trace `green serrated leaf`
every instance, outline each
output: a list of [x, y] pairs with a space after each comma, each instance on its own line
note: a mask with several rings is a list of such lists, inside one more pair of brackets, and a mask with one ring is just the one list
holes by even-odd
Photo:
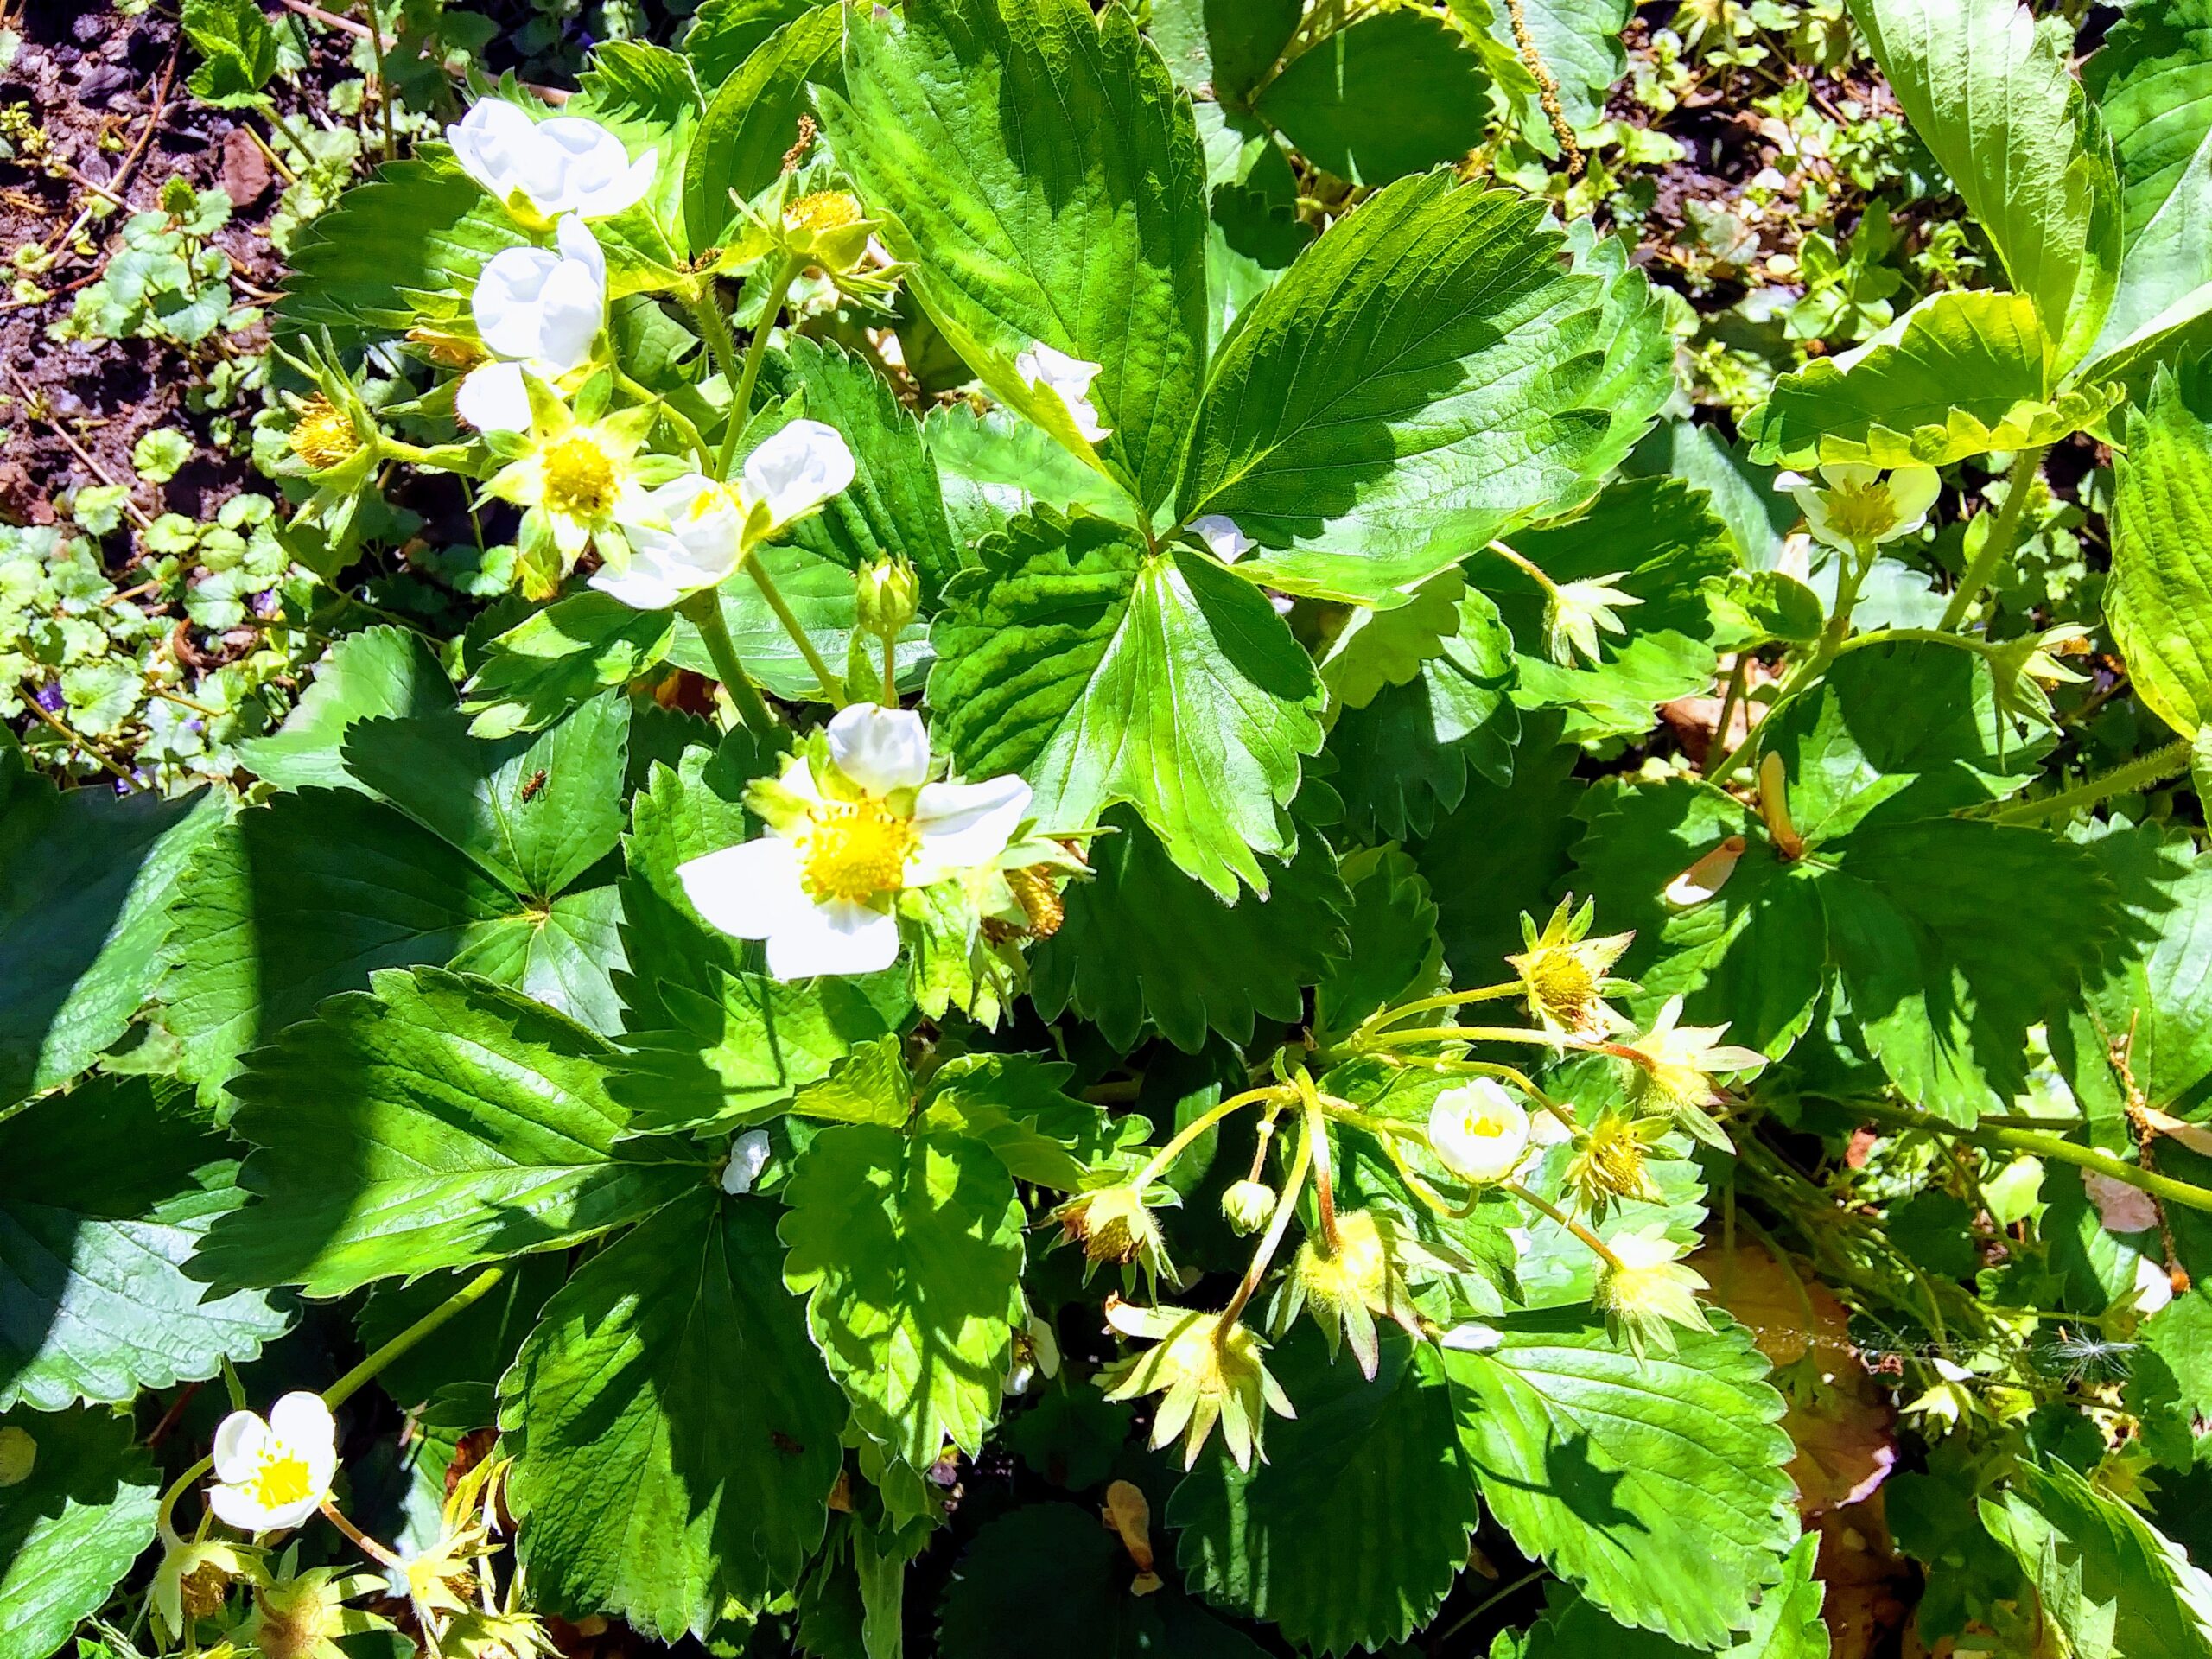
[[311, 1297], [337, 1296], [372, 1281], [566, 1246], [649, 1213], [708, 1179], [708, 1150], [649, 1139], [619, 1141], [629, 1120], [606, 1090], [613, 1050], [590, 1032], [519, 995], [482, 981], [429, 969], [376, 974], [371, 991], [334, 997], [249, 1061], [230, 1088], [240, 1103], [232, 1128], [254, 1146], [238, 1182], [260, 1200], [219, 1220], [199, 1255], [207, 1276], [220, 1284], [299, 1284]]
[[23, 1175], [0, 1200], [0, 1410], [24, 1402], [41, 1411], [60, 1411], [79, 1402], [126, 1403], [140, 1390], [213, 1377], [226, 1361], [247, 1362], [291, 1325], [290, 1299], [248, 1289], [202, 1302], [205, 1287], [182, 1271], [213, 1219], [245, 1201], [234, 1185], [237, 1166], [226, 1137], [143, 1078], [98, 1079], [66, 1096], [51, 1096], [0, 1122], [0, 1159]]
[[1071, 1192], [1081, 1185], [1087, 1173], [1132, 1139], [1142, 1140], [1144, 1125], [1135, 1118], [1109, 1119], [1103, 1107], [1065, 1092], [1074, 1067], [1018, 1055], [971, 1055], [953, 1058], [932, 1075], [922, 1103], [919, 1126], [925, 1130], [941, 1128], [966, 1135], [987, 1145], [1018, 1180]]
[[587, 1263], [550, 1301], [501, 1388], [504, 1446], [516, 1459], [508, 1491], [522, 1528], [521, 1559], [540, 1603], [576, 1614], [607, 1612], [671, 1643], [688, 1631], [703, 1637], [732, 1598], [754, 1605], [791, 1587], [823, 1537], [840, 1463], [843, 1402], [808, 1342], [800, 1307], [779, 1281], [773, 1205], [760, 1199], [727, 1200], [702, 1190], [672, 1205]]
[[[721, 76], [709, 78], [721, 65], [702, 63], [702, 82], [715, 89], [689, 147], [682, 174], [683, 215], [693, 248], [702, 251], [722, 243], [742, 224], [736, 203], [750, 201], [773, 183], [798, 133], [799, 118], [809, 112], [808, 87], [811, 81], [836, 89], [842, 85], [841, 54], [846, 29], [843, 10], [833, 4], [796, 8]], [[709, 27], [703, 10], [694, 36]]]
[[11, 745], [0, 757], [0, 1107], [65, 1082], [85, 1070], [124, 1033], [156, 982], [168, 891], [197, 851], [222, 825], [226, 802], [213, 791], [168, 801], [149, 793], [119, 798], [104, 785], [63, 791], [27, 769]]
[[245, 740], [237, 747], [249, 769], [278, 789], [357, 787], [343, 763], [341, 749], [346, 730], [361, 720], [431, 715], [453, 706], [455, 693], [439, 660], [423, 635], [395, 626], [379, 626], [337, 641], [316, 669], [315, 678], [277, 731], [266, 737]]
[[855, 26], [847, 49], [845, 96], [821, 92], [817, 101], [833, 146], [871, 208], [887, 215], [884, 235], [895, 253], [918, 266], [908, 283], [931, 319], [1002, 403], [1058, 430], [1067, 414], [1014, 371], [1015, 358], [1036, 341], [1101, 365], [1092, 399], [1110, 434], [1103, 448], [1148, 507], [1171, 491], [1204, 363], [1205, 206], [1203, 162], [1190, 106], [1122, 9], [1093, 15], [1076, 0], [934, 0], [907, 13], [903, 29]]
[[1055, 442], [1043, 429], [1000, 408], [978, 410], [963, 401], [931, 409], [922, 428], [925, 443], [938, 470], [948, 513], [962, 541], [971, 543], [995, 531], [1006, 531], [1016, 518], [1039, 505], [1070, 516], [1079, 509], [1095, 517], [1124, 521], [1133, 516], [1131, 505], [1120, 491]]
[[2129, 411], [2111, 516], [2112, 576], [2106, 595], [2106, 613], [2139, 696], [2164, 721], [2187, 738], [2212, 723], [2212, 575], [2202, 553], [2212, 529], [2212, 373], [2196, 365], [2177, 375], [2161, 369], [2143, 410]]
[[1198, 1052], [1211, 1029], [1241, 1043], [1251, 1040], [1258, 1017], [1294, 1024], [1303, 1012], [1302, 988], [1319, 982], [1344, 950], [1340, 926], [1351, 904], [1326, 842], [1309, 830], [1288, 866], [1269, 864], [1266, 888], [1225, 907], [1206, 887], [1175, 869], [1160, 842], [1122, 810], [1105, 821], [1113, 832], [1089, 843], [1096, 879], [1071, 885], [1064, 896], [1067, 912], [1059, 931], [1032, 953], [1033, 999], [1047, 1019], [1071, 1006], [1124, 1050], [1134, 1045], [1147, 1020], [1185, 1052]]
[[29, 1435], [35, 1458], [26, 1479], [0, 1496], [0, 1652], [9, 1659], [43, 1659], [63, 1649], [79, 1621], [97, 1611], [153, 1538], [159, 1480], [146, 1454], [134, 1445], [130, 1418], [95, 1410], [49, 1414], [17, 1410], [0, 1418], [0, 1433]]
[[1930, 296], [1866, 346], [1833, 359], [1820, 359], [1777, 380], [1768, 402], [1745, 420], [1745, 434], [1756, 460], [1806, 467], [1818, 462], [1851, 462], [1887, 468], [1910, 464], [1941, 465], [1983, 454], [2047, 445], [2096, 423], [2120, 401], [2119, 386], [2058, 387], [2059, 359], [2029, 296], [1979, 291], [1949, 291]]
[[1517, 1659], [1584, 1659], [1600, 1651], [1614, 1659], [1698, 1659], [1710, 1651], [1715, 1659], [1830, 1659], [1829, 1631], [1821, 1617], [1825, 1586], [1813, 1575], [1820, 1535], [1808, 1533], [1790, 1550], [1781, 1581], [1763, 1589], [1750, 1629], [1717, 1651], [1690, 1647], [1651, 1631], [1624, 1627], [1586, 1597], [1557, 1585], [1552, 1587], [1545, 1616], [1529, 1632]]
[[1686, 1333], [1676, 1355], [1635, 1357], [1613, 1341], [1590, 1310], [1576, 1307], [1516, 1314], [1458, 1332], [1443, 1357], [1482, 1495], [1521, 1548], [1546, 1562], [1622, 1623], [1656, 1630], [1697, 1647], [1721, 1647], [1751, 1624], [1761, 1586], [1775, 1583], [1798, 1533], [1791, 1485], [1783, 1469], [1794, 1450], [1778, 1425], [1784, 1402], [1766, 1381], [1767, 1363], [1741, 1327], [1719, 1314], [1712, 1333]]
[[1024, 1305], [1020, 1288], [1023, 1212], [1010, 1175], [988, 1147], [964, 1136], [937, 1131], [908, 1135], [878, 1125], [850, 1125], [826, 1129], [802, 1154], [785, 1193], [791, 1208], [779, 1230], [790, 1250], [784, 1277], [793, 1293], [807, 1296], [809, 1328], [852, 1405], [856, 1426], [911, 1468], [925, 1469], [936, 1461], [947, 1439], [973, 1457], [995, 1417]]
[[1286, 809], [1299, 784], [1300, 758], [1319, 749], [1321, 690], [1309, 659], [1262, 594], [1211, 560], [1187, 551], [1148, 551], [1129, 530], [1085, 516], [1065, 521], [1041, 511], [978, 550], [980, 566], [955, 580], [931, 638], [940, 659], [929, 685], [937, 736], [971, 777], [1019, 772], [1033, 784], [1037, 821], [1053, 834], [1088, 829], [1117, 802], [1131, 802], [1181, 869], [1229, 899], [1241, 880], [1264, 895], [1268, 883], [1256, 855], [1285, 855], [1295, 841]]
[[1211, 366], [1177, 499], [1181, 518], [1225, 513], [1261, 545], [1236, 567], [1249, 580], [1295, 593], [1375, 604], [1452, 564], [1516, 520], [1561, 508], [1585, 493], [1609, 417], [1588, 404], [1605, 365], [1601, 285], [1563, 268], [1560, 240], [1535, 204], [1509, 193], [1458, 186], [1442, 173], [1400, 181], [1368, 199], [1312, 245], [1243, 316]]
[[1277, 1624], [1288, 1642], [1331, 1656], [1404, 1640], [1436, 1612], [1467, 1560], [1468, 1541], [1481, 1516], [1476, 1484], [1478, 1449], [1470, 1400], [1452, 1384], [1439, 1350], [1386, 1330], [1376, 1376], [1370, 1382], [1349, 1360], [1332, 1363], [1318, 1331], [1302, 1326], [1273, 1352], [1269, 1363], [1299, 1414], [1269, 1428], [1269, 1459], [1242, 1471], [1217, 1447], [1177, 1487], [1167, 1517], [1179, 1530], [1178, 1559], [1191, 1586], [1217, 1605]]
[[1406, 997], [1449, 988], [1438, 982], [1443, 971], [1442, 949], [1436, 938], [1437, 908], [1414, 861], [1400, 849], [1387, 848], [1351, 853], [1342, 861], [1341, 870], [1352, 898], [1344, 954], [1332, 963], [1315, 991], [1313, 1028], [1318, 1037], [1348, 1033], [1369, 1015]]
[[675, 620], [671, 613], [638, 610], [606, 594], [586, 592], [564, 598], [531, 615], [492, 640], [466, 689], [463, 709], [474, 716], [470, 730], [478, 738], [495, 740], [546, 726], [600, 691], [644, 675], [665, 656], [674, 635]]
[[1357, 608], [1317, 662], [1324, 683], [1338, 702], [1347, 709], [1366, 709], [1386, 688], [1408, 684], [1420, 676], [1423, 664], [1440, 652], [1446, 640], [1458, 634], [1465, 580], [1457, 569], [1444, 571], [1419, 586], [1406, 602], [1391, 609]]
[[1253, 107], [1313, 164], [1357, 185], [1376, 186], [1460, 158], [1482, 142], [1487, 124], [1490, 81], [1481, 60], [1443, 17], [1425, 10], [1394, 9], [1370, 14], [1300, 52], [1265, 86]]

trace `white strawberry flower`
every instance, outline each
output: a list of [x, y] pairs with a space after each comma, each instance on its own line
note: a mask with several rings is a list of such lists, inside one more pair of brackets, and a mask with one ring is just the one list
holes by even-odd
[[1255, 545], [1230, 517], [1222, 514], [1205, 514], [1192, 520], [1189, 528], [1217, 558], [1224, 563], [1232, 563]]
[[639, 610], [668, 609], [692, 594], [717, 586], [738, 568], [745, 551], [847, 487], [855, 475], [855, 461], [841, 434], [823, 422], [803, 419], [791, 423], [760, 445], [747, 460], [735, 486], [721, 484], [694, 472], [645, 493], [638, 519], [625, 525], [631, 554], [619, 569], [611, 562], [591, 577], [590, 585]]
[[579, 215], [570, 213], [556, 226], [556, 250], [526, 247], [505, 249], [486, 264], [472, 297], [472, 311], [480, 339], [496, 359], [474, 369], [457, 388], [456, 410], [462, 418], [481, 431], [528, 431], [531, 412], [524, 375], [525, 371], [552, 382], [589, 361], [607, 317], [607, 264], [601, 245]]
[[213, 1461], [217, 1481], [210, 1493], [209, 1504], [220, 1520], [250, 1534], [288, 1529], [302, 1524], [326, 1500], [337, 1468], [334, 1422], [328, 1407], [316, 1394], [296, 1390], [278, 1399], [266, 1420], [249, 1409], [234, 1412], [223, 1420], [215, 1436]]
[[1100, 424], [1097, 411], [1089, 399], [1090, 385], [1101, 370], [1101, 365], [1075, 358], [1039, 340], [1022, 351], [1015, 359], [1015, 372], [1027, 386], [1057, 397], [1065, 406], [1077, 431], [1090, 442], [1096, 443], [1109, 435], [1110, 429]]
[[653, 184], [658, 167], [658, 149], [632, 162], [620, 138], [599, 123], [581, 117], [558, 117], [538, 122], [517, 105], [493, 97], [474, 105], [461, 121], [447, 128], [447, 139], [461, 167], [499, 202], [526, 222], [550, 223], [571, 212], [591, 219], [618, 215], [643, 199]]
[[903, 709], [856, 704], [836, 714], [826, 729], [826, 762], [795, 756], [773, 785], [754, 785], [747, 800], [770, 824], [770, 834], [679, 865], [677, 874], [691, 902], [710, 925], [737, 938], [766, 940], [768, 970], [780, 980], [877, 971], [896, 960], [900, 940], [893, 906], [899, 894], [990, 863], [1004, 850], [1029, 810], [1030, 787], [1010, 775], [976, 784], [928, 783], [931, 760], [927, 734], [918, 715]]
[[1528, 1112], [1497, 1081], [1480, 1077], [1440, 1094], [1433, 1105], [1427, 1126], [1431, 1148], [1446, 1166], [1471, 1182], [1495, 1182], [1509, 1179], [1527, 1156], [1532, 1132]]
[[1933, 467], [1915, 464], [1902, 466], [1885, 474], [1881, 469], [1859, 464], [1830, 463], [1820, 467], [1821, 484], [1794, 473], [1778, 474], [1775, 487], [1788, 492], [1803, 512], [1812, 537], [1829, 546], [1847, 550], [1872, 547], [1921, 529], [1942, 490], [1940, 476]]

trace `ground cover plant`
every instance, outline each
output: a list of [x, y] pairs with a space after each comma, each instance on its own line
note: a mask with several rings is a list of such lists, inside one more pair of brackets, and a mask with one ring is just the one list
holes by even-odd
[[2194, 0], [2027, 10], [2012, 1], [1227, 0], [316, 5], [194, 1], [0, 11], [0, 215], [12, 247], [0, 348], [0, 1658], [1015, 1655], [2212, 1656], [2212, 17]]

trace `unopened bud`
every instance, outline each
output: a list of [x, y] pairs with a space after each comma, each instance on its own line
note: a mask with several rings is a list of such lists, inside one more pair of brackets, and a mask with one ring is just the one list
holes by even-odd
[[1224, 1192], [1221, 1202], [1224, 1215], [1234, 1230], [1245, 1236], [1256, 1232], [1272, 1218], [1278, 1201], [1276, 1192], [1266, 1183], [1255, 1179], [1243, 1179], [1232, 1184]]
[[918, 611], [920, 594], [918, 578], [912, 566], [903, 559], [894, 557], [874, 562], [862, 569], [856, 577], [857, 620], [862, 630], [879, 638], [894, 639], [913, 620]]

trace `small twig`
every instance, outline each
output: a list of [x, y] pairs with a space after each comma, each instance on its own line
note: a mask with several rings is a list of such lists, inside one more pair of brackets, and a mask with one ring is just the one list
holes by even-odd
[[41, 412], [40, 397], [24, 384], [12, 365], [4, 365], [5, 372], [29, 419], [48, 425], [79, 460], [103, 485], [123, 490], [122, 507], [141, 530], [149, 528], [153, 519], [133, 500], [128, 487], [119, 484], [49, 410]]
[[81, 750], [135, 792], [144, 792], [146, 786], [139, 782], [132, 773], [81, 734], [76, 732], [40, 704], [35, 694], [26, 699], [26, 705], [31, 713], [61, 736], [73, 750]]
[[279, 0], [279, 3], [297, 15], [365, 40], [371, 38], [370, 30], [359, 22], [335, 15], [311, 3], [307, 0]]

